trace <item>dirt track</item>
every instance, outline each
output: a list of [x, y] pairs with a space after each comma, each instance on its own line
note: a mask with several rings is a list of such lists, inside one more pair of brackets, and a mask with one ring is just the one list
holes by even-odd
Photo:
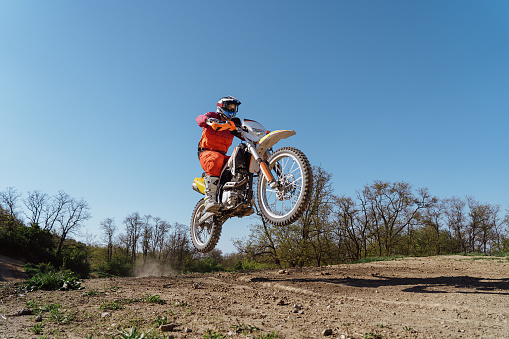
[[[331, 338], [509, 338], [509, 261], [505, 258], [486, 258], [475, 260], [471, 257], [450, 256], [429, 258], [409, 258], [393, 261], [314, 268], [235, 273], [224, 273], [161, 277], [98, 279], [85, 281], [83, 291], [57, 292], [35, 292], [24, 295], [4, 295], [0, 310], [0, 334], [0, 338], [15, 338], [36, 337], [28, 330], [35, 324], [35, 315], [9, 316], [26, 307], [26, 301], [39, 305], [61, 304], [60, 312], [68, 317], [64, 324], [57, 324], [49, 312], [43, 312], [43, 333], [49, 337], [70, 338], [85, 338], [88, 333], [94, 338], [107, 337], [133, 325], [142, 330], [151, 329], [159, 316], [177, 325], [171, 332], [152, 331], [161, 337], [172, 335], [176, 338], [204, 338], [207, 332], [237, 338], [266, 336], [277, 333], [279, 338], [320, 338], [327, 329], [332, 330]], [[118, 305], [122, 309], [109, 309], [103, 305]], [[158, 295], [164, 303], [148, 302], [152, 298], [157, 300]]]

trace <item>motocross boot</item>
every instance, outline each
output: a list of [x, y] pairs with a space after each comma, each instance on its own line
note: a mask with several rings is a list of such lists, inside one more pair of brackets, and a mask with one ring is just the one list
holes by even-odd
[[205, 204], [204, 213], [208, 212], [215, 213], [219, 210], [220, 204], [216, 200], [217, 191], [217, 187], [219, 182], [219, 177], [216, 177], [207, 175], [204, 177], [205, 187]]

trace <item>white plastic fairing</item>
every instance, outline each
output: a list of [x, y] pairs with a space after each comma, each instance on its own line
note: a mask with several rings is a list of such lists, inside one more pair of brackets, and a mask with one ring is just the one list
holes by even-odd
[[264, 126], [263, 126], [259, 123], [255, 121], [247, 119], [243, 119], [243, 126], [246, 127], [247, 131], [244, 136], [251, 141], [256, 142], [257, 142], [267, 134], [267, 131]]

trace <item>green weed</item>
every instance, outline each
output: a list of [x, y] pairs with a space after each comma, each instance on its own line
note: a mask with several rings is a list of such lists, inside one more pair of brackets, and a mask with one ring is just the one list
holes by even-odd
[[229, 327], [234, 330], [235, 330], [236, 333], [240, 333], [244, 334], [249, 333], [253, 333], [253, 331], [257, 331], [261, 330], [257, 327], [253, 325], [246, 324], [243, 322], [241, 323], [237, 318], [236, 321], [237, 323]]
[[149, 295], [148, 292], [144, 298], [142, 298], [143, 301], [151, 303], [164, 304], [167, 302], [163, 300], [162, 300], [160, 296], [161, 295]]
[[208, 329], [205, 335], [204, 334], [204, 339], [222, 339], [227, 337], [219, 332]]
[[36, 324], [29, 329], [32, 333], [33, 333], [37, 335], [42, 334], [43, 330], [43, 324]]
[[164, 336], [161, 337], [151, 333], [154, 329], [151, 329], [145, 332], [139, 331], [134, 326], [128, 329], [124, 329], [120, 330], [114, 338], [127, 339], [155, 339], [164, 338]]
[[123, 309], [123, 306], [121, 301], [120, 300], [116, 300], [116, 301], [107, 302], [103, 301], [99, 308], [102, 310], [114, 310]]

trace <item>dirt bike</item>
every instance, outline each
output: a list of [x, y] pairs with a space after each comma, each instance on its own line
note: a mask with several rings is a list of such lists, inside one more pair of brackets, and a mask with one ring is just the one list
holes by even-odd
[[[255, 202], [253, 196], [253, 178], [258, 177], [257, 189], [256, 193], [259, 211], [268, 222], [276, 226], [287, 226], [300, 218], [310, 198], [313, 179], [311, 166], [306, 156], [299, 150], [293, 147], [286, 147], [273, 151], [272, 147], [280, 140], [295, 135], [296, 131], [288, 130], [280, 130], [269, 132], [258, 122], [251, 120], [234, 118], [238, 134], [244, 140], [234, 149], [230, 158], [223, 168], [220, 176], [216, 200], [221, 204], [218, 212], [214, 213], [208, 212], [204, 213], [205, 199], [201, 199], [194, 208], [191, 221], [191, 236], [194, 246], [199, 252], [206, 253], [214, 249], [219, 239], [224, 222], [231, 217], [241, 217], [248, 216], [254, 213]], [[194, 190], [205, 195], [204, 174], [201, 178], [195, 178], [192, 184]]]

